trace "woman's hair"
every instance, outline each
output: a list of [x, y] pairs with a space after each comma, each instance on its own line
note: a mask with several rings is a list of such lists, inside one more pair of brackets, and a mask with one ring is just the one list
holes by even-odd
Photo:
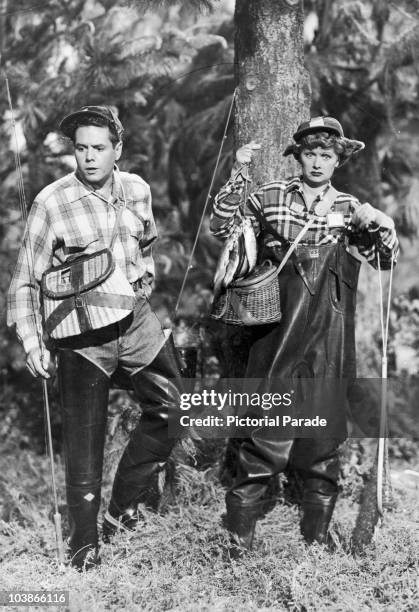
[[333, 148], [339, 159], [339, 165], [343, 165], [353, 154], [364, 148], [364, 144], [359, 141], [353, 140], [325, 131], [318, 131], [304, 136], [295, 143], [289, 146], [284, 153], [286, 155], [292, 154], [297, 161], [299, 161], [301, 153], [305, 148], [311, 150], [319, 147], [326, 149]]
[[333, 148], [339, 159], [345, 150], [345, 145], [344, 140], [342, 137], [326, 132], [316, 132], [302, 137], [294, 146], [293, 155], [298, 161], [302, 150], [307, 149], [311, 150], [319, 147], [326, 149]]

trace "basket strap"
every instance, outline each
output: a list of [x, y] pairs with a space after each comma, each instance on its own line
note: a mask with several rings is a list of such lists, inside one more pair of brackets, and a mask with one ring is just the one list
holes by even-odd
[[262, 227], [262, 229], [266, 231], [279, 241], [281, 244], [284, 242], [284, 238], [277, 231], [273, 226], [266, 218], [263, 214], [262, 211], [257, 208], [249, 198], [247, 205], [249, 210], [253, 213], [260, 223]]
[[301, 230], [288, 250], [284, 256], [278, 268], [278, 275], [294, 251], [299, 243], [302, 239], [305, 234], [314, 221], [314, 216], [307, 221], [307, 222]]
[[[248, 205], [250, 211], [254, 214], [261, 224], [262, 228], [278, 240], [281, 244], [284, 242], [284, 238], [280, 235], [259, 209], [249, 200]], [[278, 275], [305, 234], [314, 221], [312, 216], [301, 230], [294, 241], [290, 246], [278, 268]]]
[[121, 295], [91, 291], [86, 293], [84, 297], [87, 304], [91, 306], [112, 308], [120, 310], [132, 310], [135, 300], [135, 296]]
[[[45, 323], [45, 330], [50, 334], [73, 310], [77, 310], [76, 303], [77, 297], [79, 300], [79, 310], [88, 305], [99, 307], [104, 307], [122, 310], [127, 310], [132, 311], [133, 305], [135, 301], [135, 297], [101, 293], [93, 291], [90, 291], [78, 296], [74, 296], [64, 299], [50, 315]], [[85, 331], [90, 328], [88, 325]]]
[[75, 298], [76, 297], [72, 296], [64, 299], [54, 310], [49, 316], [45, 322], [45, 329], [49, 335], [57, 326], [61, 324], [64, 319], [76, 308], [75, 302]]

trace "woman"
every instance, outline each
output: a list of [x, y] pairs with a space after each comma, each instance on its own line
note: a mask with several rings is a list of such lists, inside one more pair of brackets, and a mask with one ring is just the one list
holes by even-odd
[[[293, 154], [301, 166], [302, 176], [269, 183], [253, 191], [247, 167], [254, 153], [260, 146], [252, 142], [237, 150], [237, 164], [230, 179], [215, 198], [210, 227], [215, 235], [224, 238], [230, 234], [237, 220], [239, 205], [244, 205], [245, 214], [250, 216], [258, 236], [259, 260], [269, 259], [279, 262], [308, 220], [314, 220], [280, 274], [282, 319], [279, 323], [255, 329], [255, 339], [249, 354], [246, 377], [266, 379], [353, 378], [355, 374], [355, 348], [354, 325], [356, 290], [360, 261], [348, 252], [354, 245], [373, 267], [388, 268], [396, 255], [398, 244], [392, 219], [368, 203], [362, 204], [353, 196], [335, 191], [330, 182], [335, 169], [364, 147], [362, 142], [345, 138], [341, 124], [333, 117], [316, 117], [300, 125], [293, 137], [295, 142], [287, 148], [284, 155]], [[301, 531], [307, 542], [325, 543], [337, 495], [337, 482], [339, 470], [338, 448], [345, 436], [322, 439], [279, 440], [276, 432], [266, 427], [254, 430], [250, 437], [241, 443], [237, 455], [237, 471], [232, 485], [226, 496], [228, 528], [242, 546], [251, 548], [256, 520], [263, 510], [263, 503], [270, 478], [290, 466], [297, 471], [302, 483], [301, 516]], [[249, 200], [259, 210], [280, 236], [260, 231], [260, 224], [248, 207]], [[345, 400], [333, 410], [344, 426], [345, 420]]]

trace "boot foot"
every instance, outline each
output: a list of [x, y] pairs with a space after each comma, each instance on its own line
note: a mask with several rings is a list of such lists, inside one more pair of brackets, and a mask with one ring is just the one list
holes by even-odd
[[315, 544], [322, 546], [330, 552], [335, 552], [341, 547], [340, 542], [337, 536], [332, 535], [329, 531], [325, 537], [320, 538], [313, 538], [309, 540], [306, 538], [304, 538], [307, 548]]
[[[227, 549], [227, 559], [231, 561], [237, 561], [241, 560], [247, 556], [251, 551], [253, 542], [248, 540], [244, 540], [234, 533], [230, 533], [229, 543]], [[253, 533], [252, 538], [253, 540]]]
[[230, 538], [230, 544], [228, 548], [228, 554], [230, 559], [241, 559], [246, 553], [252, 549], [253, 541], [257, 519], [260, 513], [257, 508], [246, 506], [232, 502], [227, 494], [227, 512], [223, 519], [223, 523], [229, 532]]

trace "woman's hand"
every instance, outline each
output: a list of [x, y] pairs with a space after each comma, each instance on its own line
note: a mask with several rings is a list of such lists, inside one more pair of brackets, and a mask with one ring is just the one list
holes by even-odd
[[241, 164], [249, 164], [252, 160], [255, 151], [261, 149], [261, 145], [255, 142], [256, 141], [251, 141], [238, 149], [236, 153], [236, 157], [237, 161]]
[[394, 223], [391, 218], [381, 211], [375, 208], [370, 203], [364, 203], [353, 212], [352, 219], [353, 225], [360, 229], [365, 229], [374, 223], [381, 227], [389, 229], [394, 229]]

